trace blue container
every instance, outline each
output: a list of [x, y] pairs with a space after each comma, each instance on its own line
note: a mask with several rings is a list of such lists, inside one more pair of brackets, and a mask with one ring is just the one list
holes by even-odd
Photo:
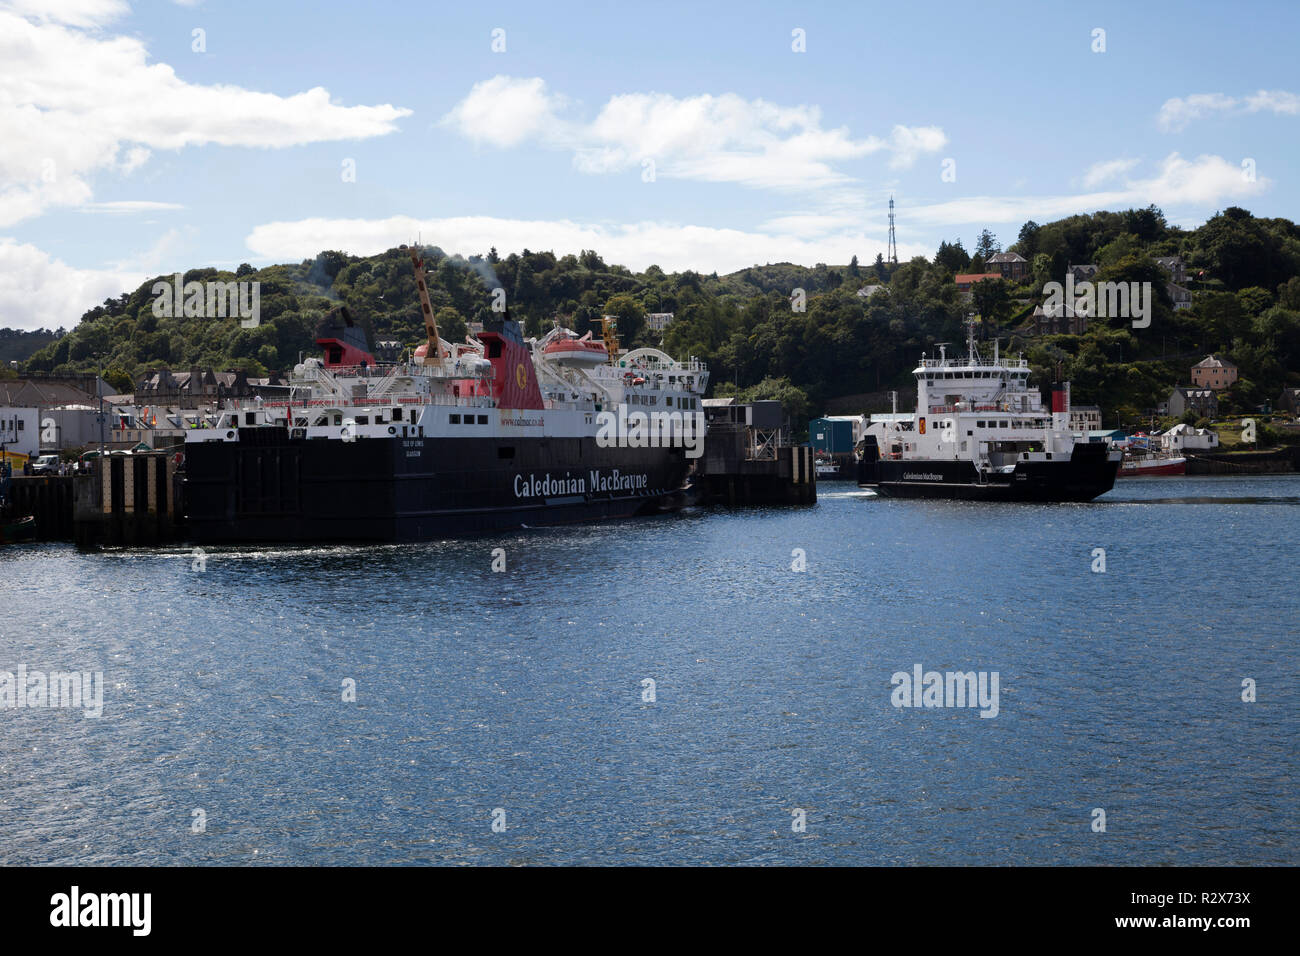
[[809, 426], [809, 441], [814, 453], [847, 454], [853, 452], [853, 439], [852, 422], [847, 420], [837, 420], [826, 418], [811, 419]]

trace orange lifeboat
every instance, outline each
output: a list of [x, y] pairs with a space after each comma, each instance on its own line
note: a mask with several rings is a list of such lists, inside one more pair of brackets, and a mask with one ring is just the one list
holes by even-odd
[[608, 350], [602, 341], [591, 339], [591, 333], [589, 332], [581, 338], [564, 337], [558, 338], [545, 346], [543, 352], [546, 358], [558, 364], [589, 366], [605, 364], [608, 360]]

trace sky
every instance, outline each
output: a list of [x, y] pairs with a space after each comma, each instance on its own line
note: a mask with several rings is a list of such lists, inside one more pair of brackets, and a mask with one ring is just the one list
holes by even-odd
[[984, 227], [1009, 246], [1026, 220], [1158, 204], [1171, 223], [1192, 228], [1232, 204], [1264, 216], [1300, 219], [1300, 80], [1292, 47], [1300, 29], [1300, 3], [1120, 2], [562, 3], [223, 2], [219, 0], [0, 0], [0, 328], [73, 327], [85, 310], [154, 276], [197, 267], [301, 261], [329, 248], [365, 256], [416, 239], [458, 254], [593, 250], [627, 267], [726, 272], [767, 262], [870, 262], [886, 248], [888, 201], [895, 198], [899, 260], [933, 254], [941, 239], [973, 245]]

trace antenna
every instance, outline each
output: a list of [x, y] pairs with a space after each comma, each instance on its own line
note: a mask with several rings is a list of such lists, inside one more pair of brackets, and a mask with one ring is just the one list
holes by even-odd
[[895, 229], [895, 214], [894, 210], [895, 204], [892, 194], [889, 202], [888, 225], [888, 242], [887, 257], [889, 262], [894, 265], [898, 264]]
[[975, 327], [977, 320], [975, 315], [972, 313], [968, 315], [966, 322], [968, 329], [968, 358], [972, 364], [978, 364], [978, 355], [975, 338]]

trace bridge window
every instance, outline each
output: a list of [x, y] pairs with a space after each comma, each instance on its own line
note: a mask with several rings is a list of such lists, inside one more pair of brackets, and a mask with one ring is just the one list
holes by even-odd
[[449, 424], [460, 424], [460, 415], [458, 414], [454, 413], [449, 415]]

